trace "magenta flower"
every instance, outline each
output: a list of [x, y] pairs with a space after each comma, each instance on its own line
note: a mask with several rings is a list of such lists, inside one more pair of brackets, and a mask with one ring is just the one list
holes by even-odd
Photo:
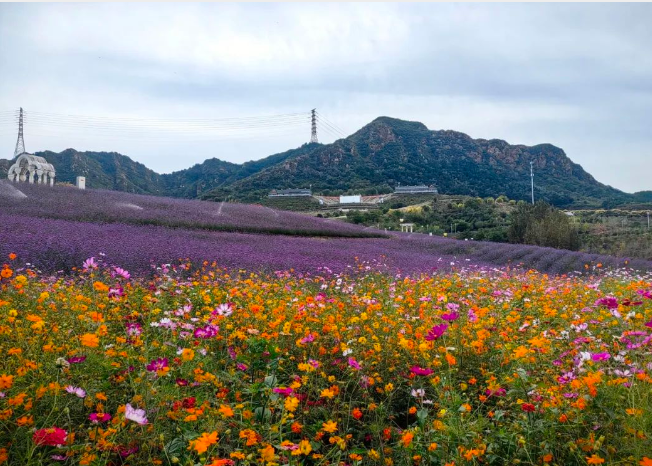
[[273, 391], [275, 393], [280, 394], [286, 397], [292, 394], [293, 393], [293, 389], [289, 387], [285, 388], [274, 388]]
[[117, 285], [119, 286], [114, 286], [109, 289], [108, 293], [108, 297], [111, 298], [118, 298], [124, 295], [124, 291], [122, 287], [122, 286]]
[[73, 356], [75, 357], [68, 358], [66, 361], [71, 364], [74, 364], [83, 362], [86, 360], [86, 356]]
[[110, 414], [106, 413], [93, 413], [89, 415], [89, 419], [90, 419], [92, 423], [97, 424], [101, 422], [106, 422], [110, 421], [112, 417]]
[[652, 328], [652, 321], [648, 322], [644, 324], [646, 327]]
[[248, 366], [246, 364], [242, 363], [237, 363], [236, 365], [237, 369], [241, 371], [244, 371], [248, 370]]
[[428, 376], [434, 373], [434, 371], [428, 368], [422, 368], [418, 366], [414, 366], [410, 368], [411, 372], [418, 376]]
[[175, 382], [178, 386], [187, 386], [189, 383], [189, 381], [185, 379], [179, 378], [177, 378]]
[[357, 370], [360, 370], [361, 368], [360, 364], [357, 362], [355, 358], [351, 357], [349, 357], [348, 360], [348, 365], [353, 368]]
[[146, 367], [147, 370], [151, 372], [156, 372], [160, 370], [162, 370], [169, 366], [169, 363], [168, 358], [157, 358], [159, 359], [152, 360]]
[[598, 306], [603, 305], [607, 307], [609, 309], [617, 309], [618, 307], [618, 302], [616, 298], [612, 297], [603, 297], [595, 301], [594, 305]]
[[310, 333], [305, 337], [300, 340], [301, 345], [302, 344], [305, 344], [313, 342], [315, 339], [314, 334]]
[[127, 335], [132, 336], [138, 336], [142, 334], [142, 327], [139, 323], [135, 322], [131, 322], [126, 324], [126, 331]]
[[440, 315], [440, 317], [444, 320], [451, 322], [457, 320], [460, 316], [460, 314], [458, 312], [454, 311], [452, 312]]
[[608, 352], [604, 352], [602, 353], [594, 353], [591, 357], [592, 360], [595, 361], [601, 361], [608, 360], [611, 356]]
[[195, 329], [194, 334], [194, 338], [207, 339], [212, 338], [216, 336], [219, 330], [219, 326], [215, 325], [210, 325], [210, 324], [202, 328]]
[[441, 337], [446, 331], [448, 327], [448, 324], [443, 324], [435, 325], [430, 329], [425, 337], [425, 340], [430, 341], [434, 341]]
[[485, 394], [489, 397], [493, 396], [497, 396], [498, 397], [503, 396], [506, 394], [506, 390], [505, 389], [501, 387], [494, 390], [486, 389]]
[[140, 425], [144, 425], [148, 423], [145, 410], [139, 409], [134, 408], [128, 403], [125, 408], [125, 418], [134, 422]]

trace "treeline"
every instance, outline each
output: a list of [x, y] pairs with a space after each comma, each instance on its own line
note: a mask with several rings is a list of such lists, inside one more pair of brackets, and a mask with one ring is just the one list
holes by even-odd
[[507, 234], [509, 242], [523, 244], [527, 244], [572, 250], [579, 250], [581, 243], [579, 233], [576, 227], [565, 213], [544, 202], [539, 202], [534, 205], [528, 204], [519, 204], [511, 214], [511, 220]]

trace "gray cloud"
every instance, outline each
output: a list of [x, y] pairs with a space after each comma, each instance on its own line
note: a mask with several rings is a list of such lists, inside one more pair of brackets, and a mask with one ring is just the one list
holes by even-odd
[[[430, 129], [456, 129], [475, 137], [504, 139], [512, 143], [532, 144], [548, 142], [563, 148], [569, 156], [603, 182], [627, 191], [652, 189], [646, 174], [652, 172], [652, 115], [649, 110], [652, 99], [652, 4], [154, 4], [0, 4], [0, 111], [23, 107], [28, 111], [128, 118], [219, 118], [302, 112], [314, 107], [349, 134], [381, 114], [424, 122]], [[160, 172], [175, 171], [213, 156], [238, 163], [298, 146], [309, 138], [309, 127], [292, 126], [283, 131], [251, 131], [235, 136], [173, 132], [132, 137], [92, 128], [64, 128], [27, 122], [25, 139], [29, 150], [51, 149], [108, 150], [122, 152]], [[15, 125], [0, 116], [0, 145], [9, 157], [15, 141]], [[331, 142], [335, 136], [324, 131], [321, 140]]]

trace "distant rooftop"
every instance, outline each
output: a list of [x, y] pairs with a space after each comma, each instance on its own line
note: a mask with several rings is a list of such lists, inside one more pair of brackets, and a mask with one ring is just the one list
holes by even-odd
[[271, 190], [267, 197], [308, 197], [313, 195], [311, 189], [282, 189], [280, 190]]
[[396, 187], [394, 192], [397, 194], [404, 194], [425, 193], [438, 193], [437, 188], [433, 186], [419, 185], [413, 186], [400, 186]]

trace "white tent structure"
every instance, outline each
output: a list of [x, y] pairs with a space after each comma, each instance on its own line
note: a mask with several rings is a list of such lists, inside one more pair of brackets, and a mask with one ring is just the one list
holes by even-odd
[[18, 157], [13, 165], [9, 168], [8, 175], [9, 180], [15, 182], [23, 182], [54, 185], [55, 175], [55, 168], [43, 158], [23, 151]]

